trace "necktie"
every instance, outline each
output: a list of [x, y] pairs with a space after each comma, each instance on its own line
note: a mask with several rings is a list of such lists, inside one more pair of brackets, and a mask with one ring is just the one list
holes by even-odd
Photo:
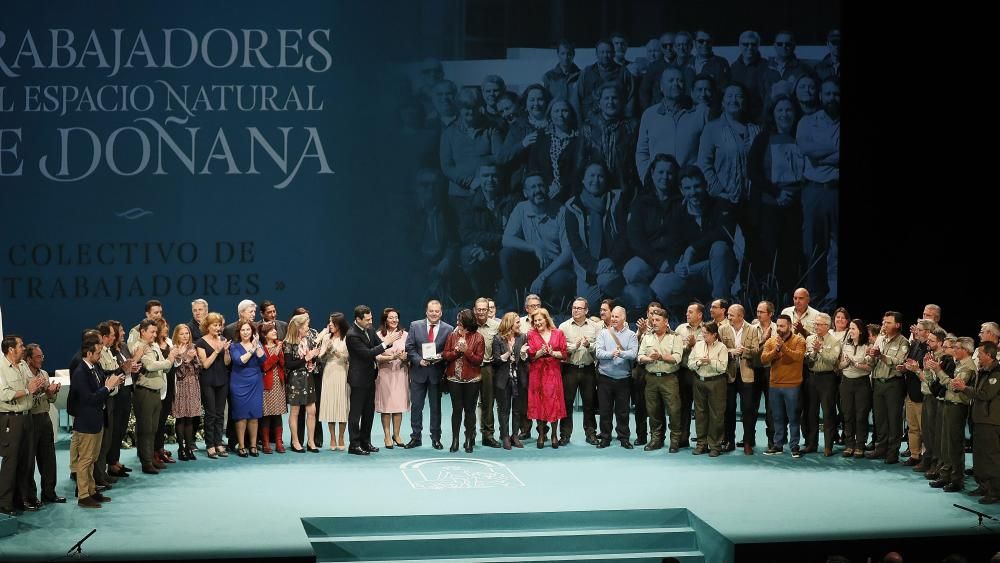
[[434, 329], [436, 325], [431, 324], [430, 326], [429, 324], [428, 335], [428, 342], [434, 342]]

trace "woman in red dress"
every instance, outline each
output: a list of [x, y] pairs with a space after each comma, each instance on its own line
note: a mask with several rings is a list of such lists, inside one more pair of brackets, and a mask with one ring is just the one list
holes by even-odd
[[[527, 415], [529, 419], [536, 420], [539, 434], [537, 445], [539, 449], [543, 448], [546, 437], [548, 423], [556, 423], [567, 415], [563, 391], [560, 362], [567, 356], [567, 344], [563, 332], [556, 328], [547, 310], [542, 307], [531, 314], [532, 329], [528, 332], [529, 379]], [[558, 449], [557, 424], [552, 424], [552, 447]]]

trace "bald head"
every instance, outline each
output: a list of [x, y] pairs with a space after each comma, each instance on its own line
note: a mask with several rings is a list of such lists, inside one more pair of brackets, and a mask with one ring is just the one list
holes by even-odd
[[808, 308], [810, 301], [810, 295], [808, 290], [804, 288], [797, 288], [793, 294], [793, 303], [795, 310], [801, 314]]

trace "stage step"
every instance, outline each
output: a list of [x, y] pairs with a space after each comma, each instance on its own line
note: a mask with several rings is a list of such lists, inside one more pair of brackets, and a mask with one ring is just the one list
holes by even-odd
[[653, 509], [649, 510], [585, 511], [538, 513], [517, 513], [304, 518], [303, 525], [319, 562], [368, 561], [447, 561], [479, 562], [623, 560], [632, 561], [660, 561], [667, 556], [688, 562], [702, 562], [706, 560], [699, 547], [698, 538], [685, 509]]

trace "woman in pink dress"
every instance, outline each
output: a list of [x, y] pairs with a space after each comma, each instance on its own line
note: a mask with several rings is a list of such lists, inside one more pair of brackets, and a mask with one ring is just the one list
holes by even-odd
[[[529, 419], [536, 420], [539, 434], [536, 446], [540, 449], [544, 447], [548, 424], [557, 422], [566, 416], [566, 409], [562, 383], [560, 363], [567, 355], [567, 343], [563, 332], [556, 328], [547, 310], [542, 307], [531, 313], [532, 328], [528, 333], [527, 341], [528, 345], [529, 369], [528, 404], [527, 414]], [[557, 425], [552, 424], [552, 448], [558, 448]]]
[[[382, 341], [391, 333], [401, 331], [401, 337], [382, 353], [376, 357], [378, 364], [378, 376], [376, 380], [375, 409], [380, 413], [384, 434], [384, 444], [386, 449], [392, 449], [396, 446], [404, 447], [399, 437], [399, 433], [403, 412], [409, 411], [408, 362], [405, 347], [407, 332], [400, 329], [399, 311], [391, 307], [384, 309], [377, 334]], [[392, 424], [392, 429], [390, 434], [390, 420]]]

